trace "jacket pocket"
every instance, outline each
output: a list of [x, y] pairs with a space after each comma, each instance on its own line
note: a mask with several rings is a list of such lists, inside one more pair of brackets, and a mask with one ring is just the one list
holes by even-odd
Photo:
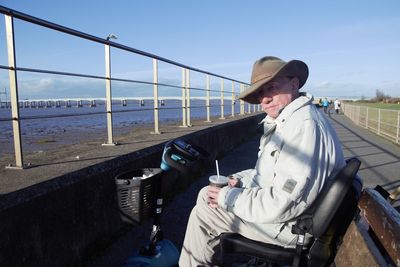
[[275, 165], [279, 157], [281, 148], [276, 144], [271, 142], [270, 148], [269, 146], [267, 149], [269, 154], [268, 156], [272, 159], [270, 159]]

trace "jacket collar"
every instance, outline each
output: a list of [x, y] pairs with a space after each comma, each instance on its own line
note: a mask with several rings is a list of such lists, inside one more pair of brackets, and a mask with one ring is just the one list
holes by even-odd
[[274, 119], [267, 115], [260, 123], [264, 123], [264, 128], [268, 128], [272, 127], [267, 125], [270, 125], [276, 124], [276, 127], [279, 128], [283, 126], [283, 125], [292, 114], [297, 110], [303, 107], [312, 103], [313, 99], [314, 99], [312, 95], [307, 93], [302, 92], [299, 97], [294, 100], [290, 103], [284, 108], [276, 119]]

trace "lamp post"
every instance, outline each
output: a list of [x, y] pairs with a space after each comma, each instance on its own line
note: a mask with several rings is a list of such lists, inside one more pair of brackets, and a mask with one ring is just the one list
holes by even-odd
[[106, 39], [108, 41], [111, 39], [118, 39], [118, 36], [114, 34], [112, 34], [112, 33], [108, 35]]
[[[117, 144], [113, 141], [113, 135], [112, 114], [112, 105], [111, 84], [111, 66], [110, 49], [110, 45], [107, 43], [105, 45], [105, 67], [106, 71], [105, 75], [106, 81], [106, 101], [107, 123], [107, 127], [108, 135], [107, 142], [102, 145], [109, 146], [113, 146]], [[107, 42], [108, 41], [111, 39], [117, 39], [117, 36], [114, 34], [109, 34], [106, 38]]]

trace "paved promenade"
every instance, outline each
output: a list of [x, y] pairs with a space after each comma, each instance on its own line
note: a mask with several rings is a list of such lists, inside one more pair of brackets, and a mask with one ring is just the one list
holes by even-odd
[[[365, 187], [373, 187], [378, 184], [390, 191], [399, 186], [400, 186], [400, 147], [373, 134], [364, 129], [357, 126], [343, 115], [338, 115], [332, 114], [330, 120], [338, 134], [343, 146], [345, 157], [357, 156], [362, 162], [359, 174], [363, 179]], [[185, 192], [176, 196], [174, 200], [165, 208], [162, 221], [162, 228], [165, 234], [165, 238], [169, 239], [180, 249], [182, 245], [187, 220], [191, 209], [195, 203], [197, 194], [200, 189], [207, 184], [208, 175], [205, 175], [197, 181]], [[146, 222], [130, 231], [114, 242], [104, 254], [91, 262], [88, 266], [120, 266], [128, 256], [140, 248], [140, 246], [147, 243], [152, 224], [151, 220]], [[245, 169], [254, 167], [257, 156], [258, 144], [259, 137], [256, 136], [233, 151], [228, 155], [219, 161], [221, 174], [228, 174]], [[398, 200], [394, 205], [398, 208], [400, 204]]]
[[344, 148], [345, 157], [357, 156], [361, 160], [362, 164], [360, 168], [359, 174], [363, 179], [364, 187], [373, 187], [379, 184], [389, 191], [391, 191], [400, 186], [400, 146], [397, 145], [380, 137], [369, 131], [356, 125], [343, 115], [335, 115], [331, 114], [331, 121], [336, 130]]

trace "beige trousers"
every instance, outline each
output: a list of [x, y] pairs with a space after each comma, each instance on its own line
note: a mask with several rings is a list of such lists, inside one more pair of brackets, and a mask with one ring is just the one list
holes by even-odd
[[218, 255], [219, 235], [225, 232], [233, 232], [238, 233], [250, 239], [256, 240], [268, 243], [287, 246], [295, 246], [295, 241], [291, 233], [286, 230], [280, 233], [277, 238], [273, 238], [265, 234], [261, 235], [255, 231], [251, 224], [242, 220], [232, 213], [219, 208], [210, 208], [207, 203], [207, 187], [203, 187], [198, 196], [196, 206], [193, 208], [189, 218], [184, 241], [179, 261], [179, 267], [213, 266], [214, 257]]

